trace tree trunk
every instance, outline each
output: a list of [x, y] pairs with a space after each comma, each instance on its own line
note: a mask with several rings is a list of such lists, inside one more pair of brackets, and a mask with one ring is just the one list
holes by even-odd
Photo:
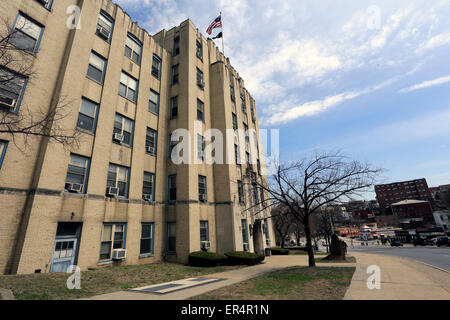
[[307, 244], [308, 255], [309, 267], [314, 267], [315, 265], [314, 252], [312, 247], [311, 234], [309, 224], [305, 224], [304, 227], [305, 234], [306, 238], [306, 246]]

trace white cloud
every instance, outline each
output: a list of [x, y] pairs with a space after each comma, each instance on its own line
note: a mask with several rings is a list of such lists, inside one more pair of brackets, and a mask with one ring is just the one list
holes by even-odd
[[417, 90], [430, 87], [433, 86], [439, 85], [450, 82], [450, 76], [445, 76], [447, 77], [442, 77], [432, 80], [425, 81], [419, 84], [414, 85], [407, 88], [402, 88], [404, 89], [399, 90], [399, 93], [406, 93]]

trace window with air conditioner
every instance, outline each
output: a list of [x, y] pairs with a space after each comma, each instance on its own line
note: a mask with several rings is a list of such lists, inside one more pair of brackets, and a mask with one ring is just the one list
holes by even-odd
[[150, 201], [154, 201], [154, 183], [155, 177], [154, 173], [144, 172], [143, 183], [143, 200]]
[[140, 252], [141, 255], [150, 255], [154, 253], [154, 223], [142, 223], [141, 228]]
[[204, 136], [197, 134], [197, 158], [201, 160], [204, 160], [205, 158], [205, 152], [206, 144]]
[[95, 133], [96, 118], [98, 111], [98, 104], [95, 103], [87, 99], [83, 98], [82, 97], [82, 101], [80, 110], [77, 122], [77, 128], [83, 131], [85, 131], [91, 133]]
[[157, 135], [157, 131], [154, 130], [150, 128], [147, 128], [146, 139], [146, 143], [145, 145], [147, 154], [156, 155]]
[[126, 223], [104, 223], [102, 231], [100, 253], [99, 260], [112, 260], [113, 249], [125, 249], [125, 245]]
[[90, 160], [89, 158], [82, 156], [71, 154], [68, 168], [66, 178], [65, 186], [65, 190], [69, 192], [85, 193], [87, 184], [87, 176]]
[[1, 67], [0, 68], [0, 110], [13, 111], [17, 112], [20, 106], [21, 99], [26, 85], [27, 79], [21, 75]]
[[107, 186], [106, 195], [114, 195], [114, 191], [117, 191], [117, 196], [128, 198], [129, 174], [129, 168], [113, 164], [109, 164], [108, 174], [107, 179]]
[[96, 30], [96, 34], [100, 37], [108, 42], [109, 42], [110, 38], [111, 38], [114, 20], [108, 15], [102, 11], [101, 12], [98, 21]]
[[137, 99], [137, 95], [138, 81], [124, 72], [122, 72], [120, 80], [119, 89], [119, 95], [135, 103], [136, 103]]
[[127, 118], [119, 114], [116, 114], [114, 123], [113, 136], [113, 142], [114, 142], [125, 145], [130, 147], [132, 146], [133, 130], [134, 123], [133, 120]]
[[158, 114], [159, 112], [159, 93], [155, 92], [154, 90], [150, 89], [149, 106], [149, 111], [155, 114]]
[[19, 12], [12, 30], [8, 41], [15, 46], [20, 49], [33, 55], [37, 53], [40, 42], [44, 29], [43, 25], [42, 25], [20, 12]]
[[207, 200], [207, 179], [205, 176], [199, 175], [198, 178], [198, 185], [199, 201], [202, 202], [206, 202]]
[[142, 50], [142, 45], [140, 41], [130, 34], [129, 33], [126, 40], [125, 51], [125, 56], [127, 57], [137, 64], [140, 65], [141, 54]]

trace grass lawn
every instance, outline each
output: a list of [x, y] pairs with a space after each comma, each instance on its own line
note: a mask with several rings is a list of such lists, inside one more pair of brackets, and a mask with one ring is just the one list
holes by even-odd
[[157, 264], [125, 266], [111, 266], [97, 270], [85, 271], [81, 273], [81, 290], [69, 290], [66, 286], [66, 281], [70, 275], [65, 273], [51, 273], [19, 275], [0, 275], [0, 288], [3, 288], [12, 290], [16, 299], [21, 300], [27, 299], [40, 300], [71, 299], [76, 299], [148, 285], [167, 282], [219, 272], [227, 271], [242, 267], [243, 266], [225, 266], [208, 268], [185, 266], [180, 264], [162, 263]]
[[350, 283], [355, 269], [354, 267], [292, 267], [283, 270], [274, 272], [269, 274], [230, 286], [226, 287], [192, 298], [194, 300], [300, 300], [342, 300]]
[[[289, 255], [308, 255], [308, 252], [301, 250], [290, 250], [289, 253]], [[314, 254], [315, 256], [320, 255], [327, 255], [330, 253], [320, 252], [315, 252]]]
[[316, 263], [356, 263], [356, 261], [355, 257], [350, 256], [346, 256], [346, 260], [327, 260], [323, 258], [318, 258], [316, 259]]

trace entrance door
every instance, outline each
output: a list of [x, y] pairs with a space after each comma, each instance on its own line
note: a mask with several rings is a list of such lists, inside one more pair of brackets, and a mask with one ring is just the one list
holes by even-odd
[[81, 231], [82, 223], [60, 222], [57, 229], [50, 270], [50, 272], [66, 272], [69, 267], [77, 264], [78, 249], [80, 241], [81, 235]]
[[53, 253], [52, 264], [49, 272], [66, 272], [69, 267], [74, 264], [75, 260], [75, 256], [77, 245], [77, 238], [73, 238], [71, 239], [60, 239], [55, 240], [55, 245]]

